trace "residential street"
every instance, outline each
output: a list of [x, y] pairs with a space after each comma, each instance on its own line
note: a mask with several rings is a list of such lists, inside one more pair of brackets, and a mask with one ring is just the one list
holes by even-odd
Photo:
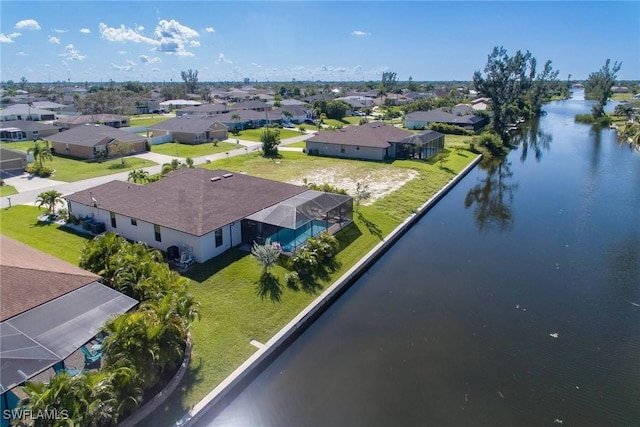
[[[0, 198], [0, 208], [6, 208], [13, 205], [22, 204], [34, 204], [38, 194], [48, 190], [54, 189], [60, 192], [63, 196], [115, 180], [126, 181], [130, 171], [129, 171], [68, 183], [44, 178], [32, 177], [27, 174], [4, 179], [5, 183], [14, 187], [20, 193]], [[194, 164], [197, 165], [234, 156], [243, 155], [260, 149], [261, 143], [252, 141], [237, 140], [239, 148], [232, 150], [227, 153], [218, 153], [194, 158]], [[186, 159], [177, 157], [164, 155], [150, 152], [146, 152], [135, 156], [156, 162], [158, 164], [143, 169], [150, 174], [160, 173], [163, 163], [168, 163], [175, 158], [182, 161]], [[315, 133], [309, 132], [306, 134], [286, 139], [281, 142], [282, 151], [301, 151], [301, 148], [287, 147], [287, 145], [306, 140], [312, 137]], [[236, 139], [231, 138], [226, 142], [232, 142]]]

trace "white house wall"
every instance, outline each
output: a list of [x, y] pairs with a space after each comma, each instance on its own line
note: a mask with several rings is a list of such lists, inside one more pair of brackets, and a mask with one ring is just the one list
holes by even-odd
[[[317, 155], [347, 158], [373, 160], [384, 160], [385, 156], [385, 149], [380, 148], [346, 145], [342, 146], [338, 144], [329, 144], [318, 142], [307, 141], [306, 146], [308, 154], [312, 152], [315, 154], [317, 149]], [[344, 147], [344, 153], [341, 152], [341, 147]]]

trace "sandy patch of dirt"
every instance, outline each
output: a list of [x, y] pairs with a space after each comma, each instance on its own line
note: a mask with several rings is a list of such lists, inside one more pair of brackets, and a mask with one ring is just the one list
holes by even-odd
[[371, 204], [380, 198], [396, 190], [409, 181], [415, 178], [419, 172], [410, 169], [402, 170], [395, 169], [383, 170], [374, 170], [368, 171], [356, 177], [352, 176], [353, 171], [347, 171], [337, 168], [310, 170], [304, 177], [288, 182], [298, 185], [304, 185], [303, 179], [306, 178], [309, 183], [319, 184], [328, 183], [339, 188], [344, 189], [352, 196], [355, 196], [357, 183], [358, 182], [367, 184], [371, 193], [371, 197], [361, 204], [366, 205]]

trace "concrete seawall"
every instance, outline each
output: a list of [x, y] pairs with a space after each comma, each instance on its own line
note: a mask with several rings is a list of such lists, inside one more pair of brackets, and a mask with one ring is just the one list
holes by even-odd
[[286, 325], [264, 345], [198, 403], [174, 425], [179, 426], [192, 426], [205, 413], [212, 408], [228, 403], [234, 395], [234, 389], [247, 384], [262, 370], [320, 315], [353, 283], [425, 214], [465, 176], [480, 162], [482, 156], [477, 156], [474, 160], [425, 203], [418, 208], [416, 212], [407, 218], [351, 268]]

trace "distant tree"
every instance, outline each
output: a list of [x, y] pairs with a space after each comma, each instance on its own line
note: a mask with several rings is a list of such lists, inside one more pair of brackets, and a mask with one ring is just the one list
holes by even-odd
[[361, 203], [366, 200], [370, 198], [372, 193], [369, 188], [368, 184], [364, 183], [356, 182], [356, 193], [354, 198], [355, 204], [355, 210], [358, 211]]
[[287, 122], [290, 122], [293, 115], [290, 111], [286, 110], [284, 110], [283, 109], [282, 114], [286, 119]]
[[61, 201], [62, 194], [56, 190], [49, 190], [38, 194], [36, 201], [36, 205], [39, 207], [43, 206], [46, 207], [48, 214], [53, 215], [55, 214], [55, 208], [58, 202]]
[[231, 115], [231, 119], [234, 121], [234, 125], [232, 130], [231, 131], [232, 134], [234, 135], [238, 135], [240, 130], [239, 127], [239, 122], [241, 118], [239, 114], [235, 113]]
[[560, 72], [552, 69], [550, 59], [546, 62], [542, 71], [537, 74], [536, 65], [536, 59], [532, 56], [529, 61], [529, 71], [530, 87], [526, 95], [530, 116], [535, 117], [541, 114], [541, 108], [543, 101], [551, 98], [552, 92], [557, 82], [557, 77]]
[[120, 168], [124, 168], [127, 166], [126, 157], [133, 151], [132, 144], [123, 142], [118, 140], [114, 141], [109, 147], [109, 154], [114, 157], [120, 157]]
[[174, 158], [170, 163], [167, 163], [162, 165], [161, 174], [165, 175], [173, 171], [180, 169], [181, 165], [179, 160]]
[[27, 79], [23, 76], [20, 80], [20, 89], [23, 90], [25, 89], [27, 83]]
[[189, 70], [181, 72], [181, 76], [183, 81], [184, 81], [185, 87], [188, 93], [196, 93], [196, 90], [198, 82], [198, 71], [196, 70], [194, 71], [190, 69]]
[[278, 155], [278, 146], [280, 143], [280, 133], [279, 129], [273, 129], [265, 127], [261, 137], [263, 155], [266, 157], [270, 157]]
[[617, 73], [621, 68], [622, 64], [616, 61], [611, 68], [610, 63], [610, 59], [607, 59], [604, 66], [599, 71], [590, 73], [584, 85], [585, 87], [585, 98], [597, 101], [597, 104], [592, 107], [592, 113], [594, 120], [604, 116], [604, 108], [612, 94], [612, 88], [615, 83]]
[[407, 89], [412, 92], [414, 92], [418, 91], [419, 87], [418, 87], [417, 83], [414, 82], [411, 76], [410, 76], [408, 80]]
[[51, 161], [53, 160], [53, 156], [48, 142], [42, 143], [38, 141], [35, 141], [34, 145], [27, 150], [27, 153], [33, 154], [34, 160], [38, 165], [38, 170], [43, 170], [44, 164], [42, 163], [46, 160]]

